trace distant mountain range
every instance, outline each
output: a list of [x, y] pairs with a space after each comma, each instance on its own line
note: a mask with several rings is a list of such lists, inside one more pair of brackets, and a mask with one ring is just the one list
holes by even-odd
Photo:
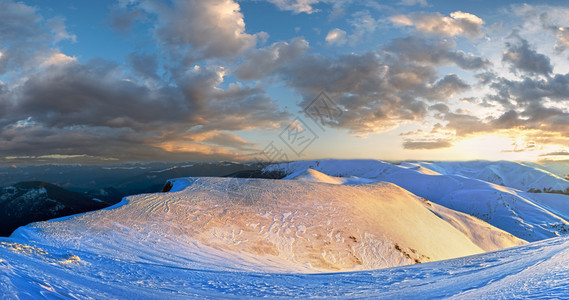
[[0, 236], [7, 236], [20, 226], [33, 222], [42, 221], [70, 215], [99, 209], [107, 207], [118, 202], [113, 199], [107, 198], [100, 199], [89, 195], [66, 190], [55, 185], [39, 181], [32, 181], [30, 182], [22, 182], [0, 189]]
[[7, 186], [26, 181], [39, 181], [48, 182], [69, 190], [82, 193], [112, 187], [120, 192], [123, 196], [141, 193], [157, 192], [161, 190], [165, 182], [169, 179], [181, 177], [219, 177], [241, 172], [247, 172], [261, 169], [265, 165], [260, 163], [214, 162], [185, 162], [181, 163], [138, 163], [107, 166], [77, 165], [55, 165], [12, 167], [0, 167], [0, 186]]

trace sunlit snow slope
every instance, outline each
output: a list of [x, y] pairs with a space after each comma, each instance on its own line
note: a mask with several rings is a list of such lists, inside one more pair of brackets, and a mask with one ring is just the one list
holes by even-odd
[[[533, 163], [522, 163], [506, 161], [500, 161], [496, 162], [488, 161], [470, 161], [466, 162], [434, 162], [430, 163], [420, 162], [416, 164], [439, 173], [447, 175], [460, 175], [493, 183], [525, 191], [559, 191], [566, 192], [569, 188], [569, 181], [565, 180], [560, 176], [546, 170], [547, 167]], [[562, 167], [562, 164], [557, 165]]]
[[[327, 182], [334, 180], [336, 184], [348, 185], [378, 181], [391, 182], [417, 195], [442, 206], [468, 214], [478, 218], [517, 237], [531, 242], [562, 235], [569, 230], [569, 224], [566, 220], [566, 214], [559, 213], [562, 209], [553, 208], [540, 201], [534, 200], [534, 196], [539, 194], [529, 193], [513, 188], [474, 178], [466, 177], [464, 168], [457, 175], [449, 168], [436, 167], [432, 164], [422, 163], [404, 163], [396, 165], [374, 160], [321, 160], [319, 161], [302, 161], [272, 165], [265, 168], [266, 171], [282, 171], [289, 175], [285, 179], [301, 181], [322, 181], [323, 176], [328, 176]], [[540, 178], [547, 176], [553, 178], [552, 182], [568, 182], [560, 178], [551, 175], [544, 175], [544, 170], [536, 170], [532, 173], [516, 164], [510, 170], [505, 167], [500, 170], [501, 178], [509, 178], [508, 182], [519, 182], [513, 179], [520, 174], [520, 167], [525, 173], [522, 177], [531, 177]]]
[[[313, 272], [347, 270], [375, 269], [465, 256], [522, 244], [525, 242], [478, 220], [429, 203], [390, 183], [349, 186], [297, 181], [249, 179], [211, 178], [174, 179], [172, 192], [143, 195], [129, 197], [122, 206], [81, 215], [54, 222], [37, 223], [17, 230], [13, 236], [41, 242], [53, 246], [79, 250], [89, 249], [115, 257], [144, 260], [149, 263], [162, 263], [168, 260], [162, 253], [174, 253], [180, 260], [178, 266], [185, 267], [207, 261], [201, 268], [229, 268], [223, 258], [214, 263], [209, 257], [213, 248], [222, 257], [235, 255], [241, 259], [233, 267], [243, 269]], [[139, 249], [144, 249], [134, 258], [130, 256]]]

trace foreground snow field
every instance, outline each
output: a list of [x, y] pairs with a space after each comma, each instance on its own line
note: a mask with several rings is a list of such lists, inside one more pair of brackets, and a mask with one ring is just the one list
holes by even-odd
[[[97, 249], [76, 250], [50, 246], [14, 238], [0, 240], [0, 290], [5, 298], [36, 299], [42, 297], [50, 299], [72, 298], [119, 299], [185, 299], [189, 297], [212, 298], [277, 297], [336, 297], [405, 298], [410, 297], [414, 299], [449, 297], [472, 299], [488, 299], [522, 297], [537, 297], [564, 298], [569, 292], [569, 238], [556, 238], [495, 252], [437, 262], [379, 270], [336, 273], [314, 274], [272, 272], [258, 272], [239, 270], [211, 270], [204, 261], [201, 265], [179, 257], [179, 253], [170, 253], [167, 248], [149, 249], [139, 249], [146, 254], [160, 255], [154, 263], [137, 255], [138, 251], [120, 256], [99, 253]], [[208, 255], [212, 262], [224, 260], [229, 267], [240, 259], [226, 253], [214, 251]], [[127, 245], [132, 241], [126, 240]]]
[[[21, 227], [9, 238], [0, 238], [0, 294], [3, 298], [156, 299], [173, 298], [314, 297], [427, 298], [450, 297], [462, 298], [563, 297], [569, 293], [569, 237], [555, 237], [528, 244], [510, 233], [518, 232], [536, 240], [563, 234], [562, 230], [569, 212], [569, 195], [533, 194], [460, 175], [442, 174], [419, 163], [396, 166], [376, 161], [313, 161], [269, 166], [275, 170], [282, 170], [290, 174], [283, 180], [216, 178], [183, 178], [171, 180], [172, 190], [166, 193], [131, 196], [111, 208]], [[452, 209], [453, 205], [476, 216], [480, 210], [490, 223]]]

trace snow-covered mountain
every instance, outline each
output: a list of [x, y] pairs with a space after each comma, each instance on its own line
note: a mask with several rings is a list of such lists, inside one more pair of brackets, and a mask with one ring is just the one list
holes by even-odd
[[[151, 299], [201, 297], [390, 297], [496, 296], [504, 296], [521, 291], [513, 288], [522, 280], [528, 282], [545, 277], [544, 284], [523, 286], [532, 295], [542, 295], [545, 289], [563, 287], [564, 279], [551, 279], [541, 267], [548, 267], [557, 276], [567, 273], [565, 253], [569, 242], [564, 238], [526, 246], [522, 241], [479, 220], [423, 200], [392, 184], [381, 182], [357, 185], [349, 185], [285, 180], [212, 178], [185, 178], [171, 181], [172, 189], [167, 193], [130, 196], [111, 208], [21, 227], [9, 238], [0, 238], [0, 292], [10, 298], [127, 298], [134, 297]], [[517, 245], [522, 245], [503, 251], [402, 268], [376, 269], [382, 267], [467, 255]], [[352, 272], [317, 274], [337, 270], [357, 270]]]
[[[164, 193], [127, 197], [122, 206], [81, 215], [54, 222], [37, 223], [18, 229], [12, 237], [23, 237], [55, 246], [64, 244], [67, 249], [81, 250], [96, 245], [110, 245], [116, 237], [107, 241], [107, 236], [120, 235], [119, 244], [130, 240], [128, 256], [137, 250], [154, 247], [152, 239], [141, 239], [139, 235], [160, 236], [184, 240], [186, 244], [197, 244], [206, 249], [217, 249], [240, 256], [246, 261], [253, 262], [260, 256], [266, 260], [261, 266], [253, 264], [256, 271], [260, 268], [299, 272], [346, 271], [376, 269], [460, 257], [527, 243], [481, 221], [425, 201], [392, 184], [384, 183], [351, 186], [297, 181], [223, 178], [189, 178], [172, 180], [172, 191]], [[188, 249], [183, 245], [163, 245], [184, 259]], [[107, 253], [115, 257], [123, 257], [124, 245], [119, 252]], [[155, 263], [154, 254], [143, 259]], [[200, 251], [192, 250], [192, 255], [202, 255]]]
[[[290, 297], [355, 298], [466, 298], [565, 297], [569, 291], [569, 237], [546, 238], [563, 234], [569, 214], [569, 196], [560, 194], [533, 194], [466, 176], [439, 172], [420, 163], [389, 164], [378, 161], [325, 160], [272, 165], [263, 171], [288, 175], [283, 180], [224, 178], [181, 178], [168, 181], [169, 192], [125, 197], [121, 203], [105, 209], [20, 227], [10, 238], [0, 238], [0, 293], [4, 298], [94, 299], [153, 299]], [[534, 240], [546, 239], [528, 244], [518, 237], [524, 234]], [[495, 227], [483, 221], [483, 217], [499, 225]], [[453, 206], [471, 213], [458, 212]]]
[[[268, 171], [281, 171], [288, 175], [283, 179], [320, 181], [323, 176], [340, 177], [335, 179], [336, 183], [349, 184], [367, 183], [378, 181], [391, 182], [417, 195], [442, 206], [474, 216], [519, 238], [529, 241], [536, 241], [561, 235], [569, 230], [569, 223], [565, 217], [557, 214], [555, 209], [549, 209], [532, 199], [535, 194], [473, 178], [464, 175], [444, 174], [440, 173], [431, 165], [423, 163], [404, 163], [396, 165], [374, 160], [320, 160], [318, 161], [302, 161], [270, 165], [264, 169]], [[514, 176], [504, 170], [505, 178]], [[511, 173], [519, 172], [515, 167]], [[324, 173], [317, 176], [314, 172]], [[542, 197], [551, 197], [555, 195], [547, 195]], [[442, 166], [438, 171], [443, 171]]]
[[[564, 192], [569, 191], [569, 181], [568, 181], [552, 172], [547, 171], [546, 166], [540, 165], [533, 163], [522, 163], [506, 161], [490, 162], [492, 161], [470, 161], [466, 162], [434, 162], [430, 163], [420, 162], [416, 164], [444, 175], [461, 175], [466, 177], [473, 178], [525, 191], [557, 191]], [[557, 166], [563, 166], [563, 164], [557, 164]], [[551, 170], [553, 165], [549, 165]]]

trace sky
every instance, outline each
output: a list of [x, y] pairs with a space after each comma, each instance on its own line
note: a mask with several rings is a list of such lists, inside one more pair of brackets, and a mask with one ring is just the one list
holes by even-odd
[[366, 158], [388, 160], [506, 160], [549, 161], [569, 159], [569, 5], [564, 1], [450, 1], [418, 0], [384, 1], [335, 0], [99, 0], [32, 0], [24, 1], [0, 0], [0, 165], [63, 163], [115, 163], [145, 161], [266, 161], [335, 158]]

